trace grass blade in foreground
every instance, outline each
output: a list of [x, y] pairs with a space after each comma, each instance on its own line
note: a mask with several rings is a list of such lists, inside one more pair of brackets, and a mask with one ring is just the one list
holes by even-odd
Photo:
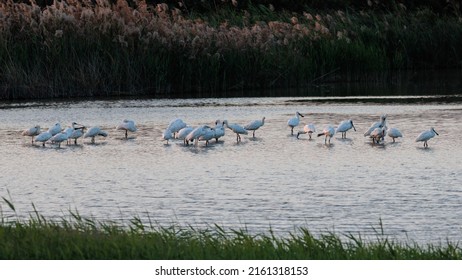
[[316, 237], [306, 229], [302, 229], [286, 238], [275, 236], [270, 230], [268, 235], [253, 235], [243, 230], [227, 230], [217, 225], [211, 228], [198, 230], [193, 227], [184, 228], [175, 226], [159, 227], [141, 225], [141, 219], [135, 217], [129, 227], [124, 227], [114, 222], [99, 222], [95, 220], [81, 217], [78, 213], [72, 213], [72, 219], [63, 219], [58, 222], [46, 220], [36, 213], [26, 221], [5, 222], [4, 218], [0, 228], [0, 259], [112, 259], [136, 260], [149, 259], [198, 259], [285, 259], [290, 260], [301, 259], [344, 260], [419, 260], [462, 259], [462, 251], [458, 244], [432, 245], [422, 246], [415, 243], [403, 244], [392, 241], [378, 233], [376, 241], [366, 241], [360, 236], [349, 235], [343, 236], [332, 233], [326, 233]]

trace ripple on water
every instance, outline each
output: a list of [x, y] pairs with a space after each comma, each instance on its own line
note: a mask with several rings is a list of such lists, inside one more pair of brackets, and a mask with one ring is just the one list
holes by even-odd
[[[143, 221], [164, 224], [176, 223], [204, 227], [215, 224], [246, 229], [252, 232], [266, 232], [270, 229], [283, 235], [304, 226], [316, 234], [325, 231], [361, 233], [374, 235], [382, 220], [384, 233], [404, 241], [408, 238], [420, 242], [438, 242], [447, 238], [459, 241], [461, 234], [459, 223], [462, 200], [461, 180], [462, 150], [457, 148], [453, 138], [461, 120], [461, 104], [426, 104], [388, 103], [383, 104], [308, 100], [301, 102], [284, 102], [288, 99], [262, 99], [198, 100], [158, 100], [79, 102], [34, 104], [30, 106], [14, 106], [0, 112], [5, 123], [0, 129], [0, 151], [6, 160], [0, 166], [1, 196], [7, 197], [9, 192], [19, 214], [27, 217], [33, 205], [46, 217], [60, 217], [75, 209], [81, 214], [98, 218], [126, 221], [135, 216], [141, 216]], [[235, 135], [229, 129], [219, 143], [186, 147], [181, 142], [171, 141], [166, 145], [159, 139], [169, 120], [179, 117], [192, 125], [213, 124], [217, 118], [242, 124], [266, 116], [265, 125], [257, 131], [257, 137], [243, 136], [242, 143], [236, 143]], [[75, 120], [88, 126], [99, 125], [110, 134], [91, 145], [87, 139], [76, 145], [63, 145], [61, 149], [31, 145], [19, 132], [37, 123], [45, 128], [57, 121], [67, 124]], [[319, 131], [327, 124], [336, 125], [345, 119], [353, 119], [357, 131], [348, 131], [346, 140], [334, 135], [330, 145], [325, 145], [323, 137], [309, 139], [305, 134], [298, 139], [291, 135], [286, 121], [297, 111], [306, 114], [296, 131], [307, 123], [314, 123]], [[383, 113], [387, 113], [389, 125], [400, 129], [405, 136], [392, 143], [388, 137], [383, 144], [375, 144], [362, 134]], [[127, 141], [115, 127], [124, 118], [135, 119], [139, 130]], [[429, 149], [414, 141], [415, 136], [433, 125], [441, 135], [429, 141]], [[5, 216], [11, 214], [2, 206]]]

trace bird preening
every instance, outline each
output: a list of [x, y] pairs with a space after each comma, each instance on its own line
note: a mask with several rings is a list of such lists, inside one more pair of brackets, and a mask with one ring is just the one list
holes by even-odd
[[[222, 121], [218, 119], [211, 124], [204, 124], [196, 126], [191, 126], [179, 118], [173, 119], [164, 129], [161, 138], [168, 145], [170, 140], [181, 139], [186, 147], [192, 142], [194, 142], [194, 146], [198, 146], [199, 141], [204, 141], [206, 147], [213, 143], [218, 143], [220, 138], [224, 137], [226, 128], [232, 131], [236, 137], [236, 143], [242, 142], [242, 135], [246, 135], [252, 130], [252, 138], [255, 139], [256, 131], [265, 125], [266, 116], [259, 119], [250, 121], [245, 125], [241, 125], [237, 123], [230, 123], [226, 120]], [[69, 145], [73, 141], [76, 146], [78, 138], [90, 138], [90, 143], [95, 143], [97, 137], [108, 137], [109, 133], [98, 126], [92, 126], [87, 131], [87, 126], [74, 122], [68, 127], [63, 130], [61, 124], [58, 122], [43, 131], [41, 125], [35, 125], [20, 132], [22, 136], [31, 137], [31, 144], [39, 143], [43, 146], [47, 143], [56, 144], [59, 148], [64, 141]], [[372, 139], [372, 144], [382, 144], [385, 140], [385, 136], [389, 136], [394, 144], [398, 138], [404, 137], [399, 129], [395, 127], [388, 128], [387, 122], [388, 116], [384, 114], [380, 116], [380, 121], [373, 123], [363, 135]], [[329, 125], [325, 127], [322, 131], [316, 134], [319, 137], [324, 135], [324, 143], [329, 144], [336, 133], [341, 133], [341, 139], [347, 139], [347, 132], [352, 129], [356, 131], [356, 127], [352, 119], [347, 119], [340, 122], [337, 127]], [[124, 131], [124, 138], [128, 140], [128, 133], [136, 133], [138, 129], [133, 120], [125, 119], [115, 127], [115, 129]], [[414, 142], [423, 142], [423, 146], [427, 149], [429, 140], [438, 134], [432, 126], [418, 135]], [[302, 130], [297, 133], [296, 137], [298, 140], [301, 134], [308, 134], [310, 140], [312, 138], [312, 134], [317, 132], [314, 123], [309, 123], [304, 125]], [[300, 118], [305, 116], [297, 111], [294, 117], [288, 120], [287, 124], [291, 129], [291, 135], [293, 135], [293, 129], [300, 124]], [[210, 142], [213, 138], [216, 141]]]

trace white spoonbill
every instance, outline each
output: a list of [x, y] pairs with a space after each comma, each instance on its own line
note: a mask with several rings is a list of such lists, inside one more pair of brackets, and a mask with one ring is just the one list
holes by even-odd
[[253, 138], [255, 138], [255, 131], [260, 128], [260, 127], [264, 125], [265, 119], [265, 117], [263, 117], [262, 120], [256, 120], [249, 122], [246, 126], [245, 124], [244, 129], [253, 131]]
[[300, 134], [307, 134], [309, 135], [309, 139], [313, 138], [312, 137], [312, 133], [316, 132], [316, 130], [314, 124], [310, 123], [310, 124], [305, 125], [303, 129], [303, 131], [299, 131], [297, 134], [297, 139], [298, 139]]
[[373, 123], [370, 127], [364, 134], [364, 136], [370, 136], [371, 132], [375, 129], [381, 127], [386, 127], [386, 123], [387, 115], [385, 114], [383, 115], [382, 115], [379, 122], [377, 122]]
[[402, 133], [396, 128], [394, 128], [390, 127], [387, 131], [387, 135], [393, 139], [393, 143], [395, 142], [395, 138], [403, 137]]
[[61, 132], [62, 130], [60, 123], [56, 123], [54, 126], [48, 129], [48, 133], [49, 131], [52, 135], [53, 136]]
[[65, 129], [64, 132], [66, 132], [69, 136], [67, 140], [67, 144], [69, 144], [72, 139], [74, 139], [74, 143], [77, 144], [77, 138], [79, 138], [83, 136], [84, 132], [84, 130], [86, 127], [82, 125], [75, 122], [72, 122], [71, 126]]
[[95, 138], [96, 136], [100, 136], [107, 137], [108, 135], [108, 133], [100, 128], [101, 127], [95, 126], [90, 128], [89, 129], [86, 133], [85, 133], [83, 137], [86, 138], [91, 138], [91, 143], [95, 143]]
[[221, 120], [216, 120], [214, 129], [214, 133], [215, 133], [214, 137], [216, 141], [217, 142], [219, 141], [217, 140], [225, 135], [225, 130], [223, 122], [219, 121]]
[[240, 142], [241, 140], [241, 136], [239, 135], [243, 134], [247, 135], [248, 133], [248, 132], [245, 128], [240, 125], [235, 123], [233, 124], [229, 124], [227, 120], [226, 120], [223, 122], [225, 126], [233, 131], [236, 135], [237, 142]]
[[58, 143], [58, 147], [60, 147], [61, 143], [68, 140], [70, 135], [74, 132], [74, 128], [70, 127], [68, 128], [62, 132], [59, 133], [50, 138], [50, 141], [53, 143]]
[[215, 133], [214, 129], [207, 126], [205, 126], [203, 130], [201, 135], [199, 136], [198, 140], [203, 141], [205, 141], [205, 145], [208, 146], [209, 142], [209, 140], [213, 139], [215, 137]]
[[179, 130], [187, 126], [187, 125], [182, 119], [178, 118], [173, 120], [172, 120], [169, 124], [167, 128], [168, 129], [175, 135]]
[[327, 143], [327, 139], [329, 136], [329, 143], [330, 145], [330, 140], [333, 136], [335, 133], [335, 128], [329, 125], [324, 128], [322, 133], [319, 133], [317, 136], [319, 137], [323, 135], [325, 135], [325, 144]]
[[162, 134], [162, 139], [167, 141], [167, 144], [168, 146], [168, 142], [169, 140], [174, 138], [173, 135], [172, 131], [168, 128], [166, 128], [164, 132]]
[[439, 135], [434, 129], [433, 127], [429, 129], [431, 130], [424, 131], [418, 135], [418, 136], [415, 141], [418, 142], [424, 142], [424, 147], [428, 147], [428, 145], [427, 141], [434, 137], [435, 135]]
[[69, 141], [72, 139], [74, 139], [74, 144], [77, 145], [77, 139], [83, 136], [84, 135], [84, 131], [86, 128], [86, 127], [75, 122], [73, 122], [72, 124], [72, 128], [75, 130], [70, 134], [68, 141]]
[[75, 129], [71, 135], [69, 136], [69, 140], [73, 139], [74, 140], [74, 144], [77, 145], [77, 139], [83, 136], [84, 134], [84, 128], [78, 128], [80, 129]]
[[356, 129], [354, 125], [352, 120], [350, 119], [348, 120], [342, 121], [339, 125], [336, 130], [337, 133], [340, 132], [342, 133], [342, 139], [345, 139], [346, 137], [346, 132], [352, 128], [356, 131]]
[[289, 127], [291, 127], [291, 135], [293, 135], [293, 131], [294, 127], [295, 127], [299, 125], [300, 120], [299, 116], [303, 117], [305, 116], [301, 114], [297, 111], [294, 118], [289, 119], [287, 124], [288, 124]]
[[35, 142], [42, 142], [42, 146], [45, 146], [45, 142], [49, 140], [53, 135], [48, 131], [46, 131], [41, 133], [35, 138]]
[[369, 134], [370, 138], [372, 138], [373, 142], [379, 144], [380, 140], [384, 138], [386, 133], [386, 131], [385, 127], [377, 127]]
[[32, 145], [34, 141], [34, 137], [40, 134], [41, 130], [40, 126], [38, 125], [34, 126], [34, 127], [24, 130], [22, 133], [23, 136], [30, 136], [32, 139]]
[[196, 141], [195, 142], [195, 146], [199, 145], [198, 144], [198, 139], [204, 134], [206, 129], [210, 127], [203, 125], [194, 129], [186, 136], [185, 140], [187, 143]]
[[186, 138], [190, 132], [194, 130], [194, 127], [188, 126], [185, 127], [179, 130], [175, 137], [177, 139], [183, 140], [185, 146], [189, 144], [189, 143], [186, 139]]
[[128, 136], [128, 131], [132, 132], [136, 132], [137, 130], [137, 128], [134, 121], [132, 120], [124, 119], [122, 123], [121, 123], [115, 128], [118, 130], [125, 130], [125, 137], [127, 140]]

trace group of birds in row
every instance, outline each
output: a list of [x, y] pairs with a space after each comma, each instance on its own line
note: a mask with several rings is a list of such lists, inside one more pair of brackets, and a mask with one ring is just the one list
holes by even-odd
[[182, 120], [178, 118], [171, 121], [165, 130], [162, 134], [162, 138], [168, 142], [171, 139], [178, 139], [183, 140], [185, 145], [189, 145], [190, 142], [194, 142], [194, 145], [198, 145], [199, 141], [205, 141], [205, 145], [207, 146], [210, 140], [215, 139], [218, 143], [218, 139], [225, 135], [225, 128], [228, 128], [236, 134], [236, 141], [241, 143], [241, 135], [247, 135], [249, 131], [253, 131], [253, 137], [255, 137], [255, 131], [264, 125], [265, 121], [265, 116], [260, 120], [255, 120], [243, 126], [235, 123], [229, 124], [227, 120], [221, 121], [216, 119], [214, 126], [203, 125], [196, 127], [189, 126]]
[[[63, 130], [60, 123], [57, 123], [45, 131], [41, 131], [41, 127], [37, 125], [31, 128], [27, 129], [22, 132], [22, 135], [31, 137], [32, 143], [37, 142], [41, 142], [44, 147], [46, 142], [57, 144], [59, 148], [62, 142], [67, 142], [68, 144], [73, 140], [75, 145], [77, 143], [77, 139], [82, 137], [85, 138], [91, 138], [91, 142], [95, 144], [95, 137], [99, 136], [106, 137], [108, 136], [108, 133], [97, 126], [90, 127], [86, 132], [86, 126], [73, 122], [70, 127]], [[115, 128], [118, 130], [125, 130], [125, 138], [129, 137], [128, 136], [128, 132], [135, 132], [137, 129], [134, 121], [130, 120], [124, 120]]]
[[[382, 115], [379, 122], [374, 122], [364, 134], [365, 137], [369, 135], [373, 142], [378, 144], [383, 141], [386, 135], [392, 138], [394, 143], [396, 138], [403, 137], [402, 133], [396, 128], [392, 127], [388, 128], [386, 121], [387, 119], [387, 115]], [[333, 126], [329, 125], [324, 128], [322, 132], [318, 133], [317, 136], [325, 136], [325, 143], [330, 143], [330, 139], [334, 136], [335, 133], [342, 133], [342, 139], [346, 138], [346, 134], [348, 130], [352, 129], [356, 131], [353, 121], [351, 119], [342, 121], [335, 129]], [[424, 143], [424, 147], [428, 147], [427, 141], [434, 137], [435, 135], [439, 135], [433, 127], [428, 130], [421, 132], [414, 141]], [[300, 124], [300, 118], [305, 116], [296, 111], [295, 117], [288, 120], [288, 125], [291, 129], [291, 133], [293, 136], [293, 129]], [[304, 126], [303, 131], [299, 131], [297, 134], [297, 140], [301, 134], [308, 134], [310, 139], [311, 139], [312, 134], [316, 132], [315, 125], [311, 123]]]
[[[227, 120], [222, 121], [216, 120], [214, 126], [204, 125], [193, 127], [186, 124], [183, 120], [178, 118], [171, 121], [162, 134], [162, 139], [167, 141], [167, 145], [170, 139], [180, 139], [187, 145], [192, 142], [197, 146], [200, 141], [205, 141], [206, 147], [211, 139], [215, 139], [218, 143], [218, 139], [225, 135], [225, 127], [236, 133], [236, 142], [241, 142], [241, 135], [247, 135], [249, 131], [253, 131], [253, 137], [255, 137], [255, 131], [265, 124], [265, 116], [260, 120], [255, 120], [250, 122], [243, 126], [235, 123], [229, 124]], [[37, 142], [41, 142], [44, 146], [46, 142], [57, 143], [59, 148], [63, 141], [69, 143], [73, 140], [76, 145], [79, 137], [90, 138], [93, 144], [96, 136], [108, 137], [108, 133], [97, 126], [91, 127], [85, 133], [86, 127], [73, 121], [70, 127], [63, 130], [60, 123], [57, 123], [46, 131], [41, 132], [41, 127], [37, 125], [22, 132], [22, 136], [28, 136], [32, 137], [32, 143]], [[402, 133], [396, 128], [386, 126], [387, 115], [382, 115], [379, 122], [374, 122], [364, 134], [372, 139], [373, 143], [379, 143], [384, 140], [386, 135], [392, 138], [394, 143], [396, 138], [403, 137]], [[324, 142], [327, 144], [336, 133], [342, 133], [342, 138], [346, 138], [346, 133], [351, 129], [356, 130], [352, 120], [348, 119], [343, 121], [335, 128], [330, 125], [326, 126], [317, 136], [325, 136]], [[125, 131], [125, 138], [128, 138], [128, 132], [136, 132], [137, 128], [134, 121], [125, 119], [120, 124], [116, 126], [116, 129]], [[428, 147], [427, 141], [439, 134], [432, 128], [419, 134], [415, 141], [418, 142], [424, 142], [424, 147]], [[291, 130], [291, 135], [294, 135], [294, 128], [300, 124], [300, 118], [305, 116], [296, 111], [295, 117], [289, 119], [287, 123]], [[308, 134], [310, 139], [316, 131], [314, 124], [310, 123], [304, 126], [302, 131], [298, 132], [296, 137], [299, 138], [301, 134]]]

